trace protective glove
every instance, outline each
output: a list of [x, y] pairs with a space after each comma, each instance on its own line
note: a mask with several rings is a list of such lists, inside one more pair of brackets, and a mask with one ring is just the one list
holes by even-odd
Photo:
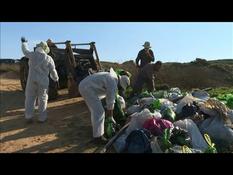
[[111, 138], [115, 133], [116, 132], [115, 127], [116, 127], [116, 123], [113, 117], [107, 117], [105, 121], [105, 133], [107, 138]]
[[115, 125], [116, 123], [116, 122], [112, 116], [110, 118], [109, 116], [106, 120], [106, 122], [107, 122], [111, 123]]
[[28, 41], [24, 38], [26, 37], [21, 37], [21, 42], [23, 43]]

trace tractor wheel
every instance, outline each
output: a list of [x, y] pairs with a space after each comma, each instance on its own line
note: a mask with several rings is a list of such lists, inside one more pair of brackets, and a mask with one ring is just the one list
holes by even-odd
[[[27, 80], [29, 67], [28, 64], [28, 58], [24, 57], [22, 59], [21, 57], [20, 64], [20, 80], [23, 91], [25, 91], [26, 87]], [[48, 96], [49, 100], [52, 100], [57, 98], [58, 96], [58, 87], [56, 82], [54, 82], [49, 76], [49, 85]]]
[[47, 100], [53, 100], [57, 98], [58, 96], [58, 84], [55, 82], [49, 77], [49, 86], [48, 95], [49, 99]]
[[28, 73], [29, 66], [28, 65], [28, 58], [24, 57], [22, 59], [21, 57], [20, 64], [20, 78], [21, 86], [23, 90], [24, 92], [25, 90], [27, 81]]

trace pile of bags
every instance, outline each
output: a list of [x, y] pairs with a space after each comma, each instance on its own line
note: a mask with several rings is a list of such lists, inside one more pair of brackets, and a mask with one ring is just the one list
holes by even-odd
[[129, 100], [131, 105], [125, 107], [127, 107], [124, 113], [129, 123], [128, 127], [115, 142], [113, 145], [116, 151], [122, 153], [212, 153], [221, 152], [223, 147], [232, 147], [233, 143], [233, 110], [229, 108], [226, 104], [216, 99], [211, 98], [207, 92], [199, 90], [189, 93], [182, 94], [179, 88], [172, 88], [168, 91], [156, 91], [151, 93], [145, 92]]

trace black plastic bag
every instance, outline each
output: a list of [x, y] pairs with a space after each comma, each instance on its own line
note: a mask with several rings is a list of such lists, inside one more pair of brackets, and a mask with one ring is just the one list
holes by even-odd
[[144, 129], [139, 129], [132, 131], [126, 139], [126, 144], [125, 151], [123, 152], [128, 153], [152, 153], [151, 145], [150, 144], [152, 137], [152, 135], [148, 130]]
[[192, 104], [187, 104], [182, 108], [182, 112], [179, 116], [179, 119], [184, 119], [188, 117], [190, 117], [194, 115], [198, 112], [198, 106], [194, 103]]

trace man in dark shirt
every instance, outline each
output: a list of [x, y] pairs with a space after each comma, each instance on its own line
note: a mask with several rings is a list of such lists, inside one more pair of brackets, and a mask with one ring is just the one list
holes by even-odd
[[155, 81], [156, 73], [157, 72], [159, 71], [162, 65], [162, 62], [160, 61], [158, 61], [154, 64], [148, 64], [143, 67], [139, 73], [134, 84], [132, 88], [133, 88], [133, 93], [131, 94], [137, 94], [141, 93], [142, 89], [143, 89], [143, 85], [146, 84], [146, 87], [149, 92], [151, 92], [155, 90], [155, 86], [154, 81]]
[[[136, 59], [136, 63], [137, 67], [141, 68], [147, 64], [148, 64], [154, 61], [154, 56], [153, 51], [149, 48], [151, 48], [150, 44], [147, 40], [143, 46], [144, 46], [144, 49], [140, 50]], [[140, 64], [139, 66], [139, 62], [140, 60]]]

